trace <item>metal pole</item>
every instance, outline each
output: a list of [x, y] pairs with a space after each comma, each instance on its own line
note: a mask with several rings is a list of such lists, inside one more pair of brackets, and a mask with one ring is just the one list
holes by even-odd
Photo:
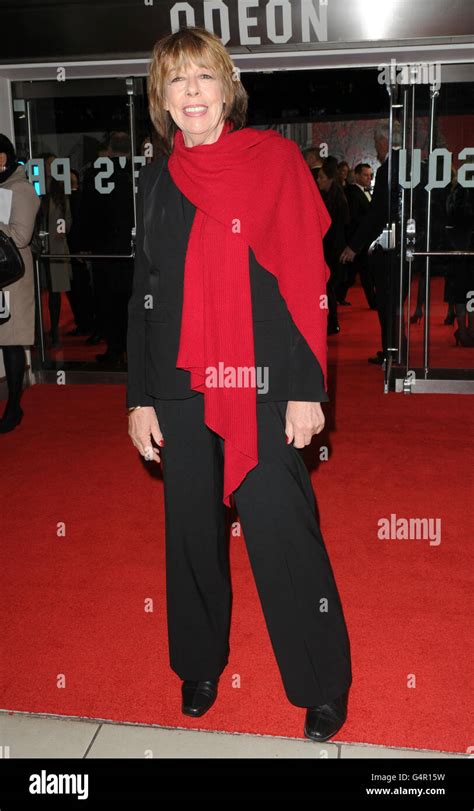
[[407, 257], [414, 256], [453, 256], [457, 255], [464, 256], [474, 256], [474, 251], [428, 251], [424, 252], [418, 251], [407, 251]]
[[390, 102], [389, 121], [389, 134], [388, 167], [388, 199], [387, 222], [387, 228], [389, 228], [391, 221], [391, 189], [392, 155], [393, 133], [393, 90], [390, 84], [387, 88], [389, 95]]
[[[32, 257], [34, 262], [35, 272], [34, 276], [35, 280], [37, 295], [37, 307], [40, 347], [40, 353], [42, 365], [46, 362], [46, 356], [44, 336], [44, 325], [42, 313], [41, 290], [40, 270], [38, 258], [36, 257]], [[33, 158], [31, 120], [31, 115], [30, 108], [31, 100], [27, 99], [25, 106], [27, 130], [29, 159]]]
[[[389, 230], [391, 223], [391, 191], [392, 185], [391, 181], [392, 165], [393, 122], [393, 89], [391, 84], [387, 84], [387, 90], [389, 97], [389, 126], [387, 179], [388, 185], [388, 199], [386, 229]], [[391, 372], [391, 363], [390, 352], [387, 350], [387, 357], [384, 372], [384, 393], [388, 393], [389, 389], [389, 380]], [[391, 281], [392, 277], [392, 266], [391, 253], [389, 249], [386, 256], [387, 262], [387, 269], [390, 278], [389, 299], [391, 305], [392, 287]], [[391, 307], [390, 305], [388, 312], [386, 342], [388, 348], [391, 344], [391, 340], [392, 324], [390, 314]]]
[[[426, 260], [425, 283], [425, 309], [424, 332], [424, 369], [426, 375], [428, 373], [429, 359], [429, 327], [430, 305], [430, 252], [431, 230], [431, 189], [429, 186], [428, 191], [427, 218], [426, 227]], [[438, 90], [431, 88], [430, 93], [430, 133], [429, 154], [432, 153], [434, 146], [434, 130], [435, 108], [435, 101], [439, 94]]]
[[[401, 351], [402, 341], [403, 309], [403, 286], [404, 264], [405, 217], [405, 188], [402, 186], [401, 195], [400, 230], [400, 281], [399, 304], [398, 344], [398, 363], [402, 364], [402, 355]], [[408, 92], [405, 88], [403, 91], [403, 120], [402, 143], [402, 148], [406, 150], [407, 132], [407, 96]], [[406, 362], [408, 371], [408, 358], [409, 352], [408, 335], [407, 337]], [[408, 303], [408, 313], [410, 312]]]
[[[128, 77], [126, 80], [127, 92], [129, 100], [128, 104], [129, 110], [129, 123], [131, 147], [132, 190], [133, 205], [134, 217], [134, 224], [132, 232], [132, 245], [134, 245], [136, 236], [137, 213], [135, 187], [134, 164], [134, 157], [136, 154], [135, 119], [134, 90], [134, 81], [132, 77]], [[123, 258], [134, 258], [132, 257], [120, 257]]]
[[92, 254], [86, 253], [64, 254], [50, 254], [42, 253], [39, 257], [39, 259], [50, 258], [66, 261], [70, 258], [82, 259], [83, 260], [107, 258], [108, 259], [134, 259], [134, 253], [128, 254]]
[[[406, 91], [406, 94], [411, 93], [411, 116], [410, 147], [410, 188], [409, 211], [409, 219], [413, 220], [414, 191], [413, 180], [414, 141], [415, 135], [415, 86], [411, 85], [409, 90]], [[410, 330], [411, 326], [410, 322], [411, 302], [412, 268], [412, 256], [407, 255], [408, 261], [408, 277], [407, 306], [407, 355], [406, 362], [405, 381], [408, 381], [410, 344]]]

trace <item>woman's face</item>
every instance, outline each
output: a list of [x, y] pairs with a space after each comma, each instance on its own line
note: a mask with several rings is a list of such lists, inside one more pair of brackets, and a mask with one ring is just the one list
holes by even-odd
[[0, 169], [2, 172], [5, 166], [6, 166], [7, 160], [7, 154], [3, 152], [0, 152]]
[[349, 172], [349, 167], [345, 165], [344, 165], [338, 169], [339, 174], [341, 181], [341, 182], [345, 182], [347, 179]]
[[183, 132], [184, 141], [186, 146], [194, 146], [200, 144], [216, 142], [220, 134], [224, 123], [222, 115], [224, 96], [222, 83], [219, 79], [215, 70], [198, 66], [194, 63], [190, 63], [187, 67], [178, 71], [174, 69], [169, 73], [165, 85], [165, 108], [170, 114], [176, 124]]
[[321, 191], [328, 191], [333, 183], [332, 179], [329, 179], [323, 170], [324, 169], [319, 169], [317, 180], [318, 185]]

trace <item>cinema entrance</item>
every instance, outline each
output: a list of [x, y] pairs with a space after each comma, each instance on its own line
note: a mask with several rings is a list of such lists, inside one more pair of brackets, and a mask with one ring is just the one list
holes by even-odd
[[[469, 393], [474, 391], [473, 354], [454, 333], [460, 317], [468, 330], [474, 307], [473, 256], [474, 64], [472, 40], [458, 33], [455, 38], [420, 39], [415, 47], [411, 41], [388, 39], [363, 47], [362, 42], [263, 46], [236, 45], [231, 52], [250, 97], [249, 126], [275, 129], [297, 142], [302, 150], [314, 146], [351, 166], [367, 161], [375, 175], [380, 165], [374, 147], [374, 130], [384, 124], [390, 136], [387, 219], [371, 250], [383, 253], [390, 297], [386, 356], [380, 381], [384, 391], [409, 394], [429, 391]], [[56, 382], [58, 372], [65, 371], [69, 382], [123, 382], [126, 377], [126, 354], [107, 352], [106, 329], [123, 337], [124, 315], [114, 311], [108, 291], [130, 275], [134, 257], [136, 178], [141, 165], [152, 159], [156, 146], [147, 107], [146, 82], [147, 58], [93, 58], [75, 61], [64, 59], [64, 65], [17, 62], [0, 67], [0, 81], [8, 83], [12, 130], [19, 158], [30, 166], [31, 180], [43, 199], [48, 172], [54, 178], [58, 204], [65, 213], [65, 233], [58, 241], [44, 219], [40, 228], [41, 246], [36, 256], [37, 335], [31, 354], [31, 371], [35, 382]], [[116, 225], [121, 237], [114, 243], [100, 244], [101, 222], [94, 221], [87, 203], [87, 184], [92, 181], [106, 199], [116, 165], [129, 172], [128, 196], [122, 209], [128, 212]], [[120, 216], [105, 206], [106, 217]]]

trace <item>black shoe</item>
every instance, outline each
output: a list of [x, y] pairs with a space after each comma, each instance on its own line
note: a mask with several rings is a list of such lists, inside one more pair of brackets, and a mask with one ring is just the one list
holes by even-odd
[[340, 331], [340, 326], [338, 325], [334, 325], [336, 326], [328, 326], [327, 331], [327, 335], [330, 336], [328, 335], [338, 334]]
[[201, 716], [210, 709], [217, 697], [218, 679], [203, 681], [197, 681], [185, 680], [182, 684], [182, 714], [189, 715], [195, 717]]
[[338, 300], [338, 304], [344, 306], [351, 306], [351, 302], [350, 302], [346, 300]]
[[305, 736], [319, 742], [323, 742], [334, 736], [341, 728], [345, 722], [347, 717], [348, 689], [341, 696], [326, 704], [316, 706], [307, 708], [304, 730]]
[[378, 354], [374, 356], [369, 358], [368, 357], [368, 362], [372, 364], [379, 365], [383, 365], [384, 361], [384, 357], [383, 354], [376, 353]]
[[14, 429], [21, 421], [24, 413], [20, 406], [18, 411], [5, 414], [0, 421], [0, 433], [6, 433]]

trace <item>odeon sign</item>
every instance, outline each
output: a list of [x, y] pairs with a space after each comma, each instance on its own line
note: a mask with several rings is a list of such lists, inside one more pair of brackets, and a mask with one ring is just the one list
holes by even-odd
[[[327, 18], [328, 0], [299, 0], [291, 2], [287, 0], [269, 0], [265, 3], [260, 0], [237, 0], [225, 2], [221, 0], [203, 0], [201, 7], [203, 12], [199, 16], [203, 21], [206, 29], [217, 34], [225, 46], [234, 38], [242, 45], [258, 46], [262, 44], [262, 37], [275, 44], [286, 44], [293, 38], [301, 42], [328, 41], [328, 27]], [[196, 7], [188, 2], [175, 2], [170, 9], [170, 28], [172, 32], [178, 31], [180, 27], [197, 25]], [[235, 18], [238, 31], [233, 34], [232, 23]], [[145, 5], [154, 6], [153, 0], [144, 0]]]

